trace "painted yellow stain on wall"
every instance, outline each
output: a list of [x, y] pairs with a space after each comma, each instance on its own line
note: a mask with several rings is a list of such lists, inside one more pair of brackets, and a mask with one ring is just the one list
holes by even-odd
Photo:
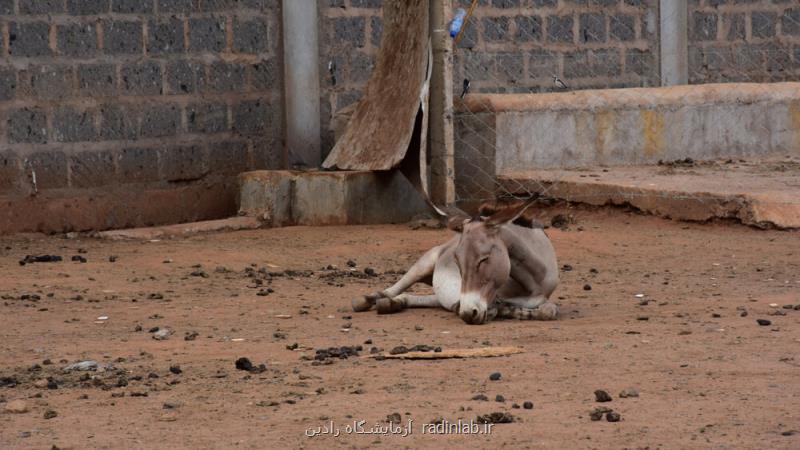
[[606, 151], [606, 143], [610, 140], [614, 122], [614, 112], [606, 110], [597, 112], [594, 118], [595, 132], [595, 147], [597, 154], [597, 161], [602, 164]]
[[653, 110], [644, 110], [641, 114], [643, 128], [644, 142], [644, 155], [649, 157], [662, 153], [665, 147], [664, 142], [664, 117], [661, 112]]
[[792, 129], [794, 132], [794, 144], [795, 146], [794, 151], [800, 151], [800, 102], [795, 101], [790, 104], [789, 110]]

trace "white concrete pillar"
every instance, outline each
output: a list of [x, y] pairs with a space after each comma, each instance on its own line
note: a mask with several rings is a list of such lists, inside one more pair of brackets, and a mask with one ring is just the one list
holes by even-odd
[[688, 84], [688, 9], [687, 0], [660, 0], [660, 46], [661, 86], [670, 86], [684, 84]]
[[282, 5], [283, 31], [286, 139], [289, 168], [316, 168], [321, 164], [320, 118], [320, 93], [318, 33], [318, 21], [317, 0], [283, 0]]

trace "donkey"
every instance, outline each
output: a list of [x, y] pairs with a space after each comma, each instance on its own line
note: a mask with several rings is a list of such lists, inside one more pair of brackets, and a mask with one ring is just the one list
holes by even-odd
[[[407, 308], [424, 307], [440, 307], [456, 313], [468, 324], [484, 324], [495, 318], [511, 318], [533, 320], [555, 320], [558, 314], [558, 307], [548, 300], [560, 280], [554, 248], [541, 226], [521, 226], [516, 223], [530, 203], [498, 211], [488, 217], [479, 216], [472, 219], [461, 211], [448, 215], [448, 228], [458, 233], [447, 242], [429, 250], [411, 267], [397, 283], [387, 289], [353, 300], [352, 305], [355, 312], [367, 311], [375, 306], [379, 314], [395, 313]], [[421, 296], [402, 293], [417, 282], [423, 282], [433, 286], [434, 294]]]

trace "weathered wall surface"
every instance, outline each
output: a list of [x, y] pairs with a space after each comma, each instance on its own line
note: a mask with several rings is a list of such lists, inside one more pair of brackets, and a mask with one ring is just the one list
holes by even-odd
[[[480, 0], [474, 14], [455, 53], [455, 87], [460, 95], [461, 80], [469, 78], [473, 92], [513, 93], [518, 92], [544, 92], [556, 90], [551, 76], [557, 75], [573, 89], [650, 86], [659, 86], [658, 51], [658, 0]], [[472, 0], [456, 0], [456, 4], [467, 9]]]
[[271, 0], [0, 0], [0, 219], [0, 230], [66, 230], [83, 227], [125, 227], [224, 216], [235, 212], [235, 175], [247, 169], [280, 167], [282, 160], [282, 121], [279, 2]]
[[616, 95], [616, 90], [590, 90], [573, 93], [559, 93], [514, 96], [485, 94], [471, 99], [466, 106], [476, 108], [482, 116], [493, 112], [494, 119], [491, 134], [483, 133], [493, 139], [494, 153], [491, 159], [496, 173], [538, 169], [647, 164], [689, 158], [701, 160], [745, 156], [800, 155], [800, 83], [774, 83], [768, 90], [757, 84], [716, 84], [632, 89], [624, 96]]
[[721, 82], [767, 82], [800, 80], [800, 3], [794, 0], [760, 0], [744, 1], [722, 0], [690, 0], [688, 20], [689, 34], [689, 82], [695, 84]]

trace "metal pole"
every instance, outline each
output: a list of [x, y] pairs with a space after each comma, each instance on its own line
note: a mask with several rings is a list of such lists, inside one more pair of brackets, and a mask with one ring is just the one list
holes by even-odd
[[661, 63], [661, 86], [668, 86], [684, 84], [688, 84], [688, 24], [687, 20], [688, 12], [687, 0], [660, 0], [660, 43], [661, 53], [660, 57]]
[[452, 205], [455, 201], [454, 168], [453, 88], [452, 73], [453, 60], [452, 41], [447, 30], [452, 10], [452, 0], [430, 0], [430, 33], [432, 42], [433, 64], [430, 86], [429, 109], [429, 149], [431, 157], [431, 177], [430, 192], [433, 203], [439, 205]]
[[289, 168], [317, 168], [321, 163], [320, 112], [320, 83], [318, 63], [318, 29], [317, 2], [313, 0], [284, 0], [282, 4], [286, 116], [286, 138]]

